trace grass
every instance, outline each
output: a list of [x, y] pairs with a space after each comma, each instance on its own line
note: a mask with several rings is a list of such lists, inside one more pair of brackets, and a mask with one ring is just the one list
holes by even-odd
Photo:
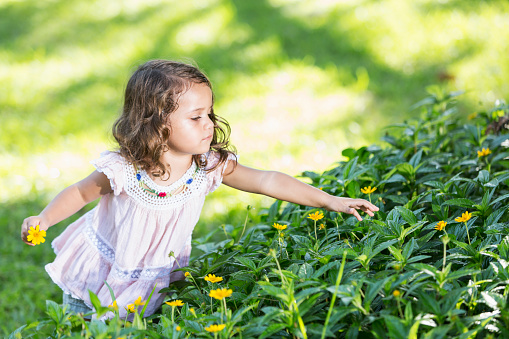
[[[39, 316], [46, 298], [58, 299], [59, 292], [46, 275], [42, 266], [53, 258], [49, 244], [30, 250], [18, 240], [19, 225], [26, 216], [37, 213], [60, 190], [93, 170], [88, 161], [113, 144], [108, 131], [120, 108], [123, 88], [130, 74], [139, 63], [153, 58], [192, 59], [211, 77], [217, 100], [216, 111], [232, 124], [232, 142], [238, 147], [241, 162], [246, 165], [283, 171], [295, 176], [305, 170], [324, 171], [340, 158], [342, 149], [377, 142], [387, 124], [403, 121], [414, 113], [407, 108], [423, 97], [427, 86], [438, 83], [447, 90], [467, 89], [462, 102], [464, 112], [472, 112], [491, 106], [496, 99], [509, 97], [508, 64], [504, 62], [509, 42], [509, 4], [504, 1], [360, 1], [218, 0], [181, 2], [159, 0], [143, 1], [56, 1], [3, 1], [0, 5], [0, 80], [3, 88], [0, 92], [1, 123], [0, 128], [0, 227], [7, 236], [1, 240], [0, 278], [3, 288], [0, 292], [2, 325], [4, 333]], [[210, 197], [196, 231], [197, 235], [221, 224], [244, 222], [246, 205], [268, 206], [271, 200], [221, 188]], [[66, 223], [51, 229], [48, 241], [62, 230]]]

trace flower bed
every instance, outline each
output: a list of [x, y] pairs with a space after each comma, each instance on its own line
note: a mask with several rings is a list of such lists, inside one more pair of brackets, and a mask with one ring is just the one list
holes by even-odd
[[[263, 223], [247, 228], [243, 225], [224, 226], [224, 240], [216, 242], [210, 240], [216, 231], [192, 242], [200, 252], [183, 271], [187, 272], [185, 280], [174, 283], [166, 289], [169, 296], [160, 313], [145, 319], [140, 318], [145, 301], [133, 300], [134, 317], [132, 322], [115, 318], [104, 323], [99, 321], [84, 322], [80, 316], [68, 316], [56, 303], [48, 301], [48, 319], [19, 328], [11, 337], [37, 332], [56, 337], [79, 337], [184, 338], [188, 337], [289, 338], [355, 338], [359, 336], [377, 338], [509, 337], [509, 235], [507, 206], [509, 178], [506, 125], [509, 107], [501, 104], [489, 111], [477, 113], [466, 124], [459, 121], [455, 106], [456, 93], [441, 96], [430, 96], [414, 106], [422, 111], [422, 119], [391, 126], [393, 133], [384, 137], [387, 147], [372, 146], [344, 150], [343, 155], [349, 159], [323, 174], [308, 172], [302, 173], [312, 184], [334, 195], [368, 199], [380, 207], [374, 218], [367, 217], [360, 223], [353, 217], [278, 201], [261, 214]], [[115, 311], [116, 304], [106, 308], [95, 300], [99, 312]]]

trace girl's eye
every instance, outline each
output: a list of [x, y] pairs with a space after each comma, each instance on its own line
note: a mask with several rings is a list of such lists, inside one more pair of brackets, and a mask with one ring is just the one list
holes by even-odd
[[202, 117], [199, 116], [197, 117], [193, 117], [192, 120], [196, 121], [200, 119]]

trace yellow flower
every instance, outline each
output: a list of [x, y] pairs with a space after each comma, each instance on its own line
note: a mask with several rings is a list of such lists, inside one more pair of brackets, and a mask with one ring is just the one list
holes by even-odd
[[141, 296], [139, 296], [135, 301], [135, 303], [134, 301], [135, 306], [141, 306], [145, 305], [145, 301], [142, 301]]
[[307, 218], [312, 219], [310, 220], [316, 221], [322, 219], [324, 216], [322, 212], [318, 211], [317, 212], [309, 214]]
[[393, 292], [393, 296], [397, 298], [400, 297], [401, 293], [399, 290], [394, 290]]
[[481, 151], [477, 151], [478, 157], [486, 156], [492, 153], [490, 149], [488, 148], [482, 148], [482, 150]]
[[176, 328], [177, 331], [180, 331], [181, 329], [180, 325], [179, 327], [178, 325]]
[[191, 276], [192, 275], [188, 272], [184, 272], [186, 273], [184, 274], [186, 278]]
[[27, 240], [32, 242], [33, 244], [37, 245], [45, 242], [46, 231], [42, 230], [40, 230], [40, 226], [38, 224], [35, 229], [34, 229], [33, 225], [28, 231], [29, 235], [27, 236]]
[[219, 300], [221, 300], [226, 297], [229, 297], [232, 293], [233, 291], [230, 289], [222, 288], [224, 289], [211, 290], [209, 294], [209, 296]]
[[222, 277], [218, 277], [213, 274], [210, 274], [204, 278], [204, 280], [214, 283], [222, 281], [223, 279]]
[[467, 211], [463, 213], [461, 217], [459, 217], [455, 218], [455, 221], [460, 222], [465, 222], [471, 219], [472, 215], [472, 214]]
[[225, 324], [221, 324], [217, 325], [213, 324], [215, 325], [210, 325], [209, 327], [205, 327], [205, 330], [209, 332], [217, 332], [223, 330], [225, 328]]
[[287, 225], [283, 225], [276, 223], [275, 224], [274, 222], [273, 227], [281, 231], [282, 230], [286, 229], [287, 227]]
[[361, 188], [361, 192], [365, 194], [370, 194], [374, 192], [378, 188], [369, 186], [367, 187]]
[[133, 304], [128, 304], [125, 309], [129, 312], [127, 313], [134, 313], [135, 311], [135, 305]]
[[183, 300], [173, 300], [175, 301], [165, 302], [165, 303], [170, 306], [182, 306], [185, 304], [181, 301]]
[[327, 226], [323, 223], [320, 224], [318, 229], [321, 230], [325, 229], [326, 227]]
[[447, 222], [443, 221], [439, 221], [437, 225], [435, 227], [436, 230], [441, 231], [444, 229], [447, 224]]
[[118, 307], [116, 299], [112, 304], [107, 307], [115, 311], [118, 311]]
[[189, 310], [196, 318], [196, 314], [194, 308], [189, 308]]

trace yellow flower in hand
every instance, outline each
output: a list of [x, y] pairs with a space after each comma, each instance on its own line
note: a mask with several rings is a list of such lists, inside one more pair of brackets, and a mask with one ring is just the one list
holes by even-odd
[[281, 231], [282, 230], [286, 229], [287, 227], [287, 225], [283, 225], [276, 223], [275, 224], [274, 222], [273, 227]]
[[440, 221], [435, 227], [436, 230], [441, 231], [444, 229], [445, 229], [445, 227], [447, 224], [448, 223], [444, 221]]
[[44, 237], [46, 236], [46, 231], [42, 230], [40, 230], [40, 226], [38, 224], [34, 230], [33, 226], [29, 228], [28, 232], [29, 234], [26, 239], [36, 245], [41, 244], [39, 243], [44, 243], [45, 241]]
[[378, 188], [369, 186], [367, 187], [361, 188], [361, 192], [365, 194], [370, 194], [374, 192]]
[[182, 306], [185, 304], [181, 301], [183, 300], [173, 300], [175, 301], [165, 302], [167, 305], [175, 307], [176, 306]]
[[219, 300], [221, 300], [227, 297], [231, 296], [231, 295], [233, 291], [230, 289], [222, 288], [224, 289], [211, 290], [209, 294], [209, 296]]
[[215, 325], [210, 325], [209, 327], [205, 327], [205, 330], [209, 332], [217, 332], [223, 330], [225, 328], [225, 324], [221, 324], [217, 325], [213, 324]]
[[204, 280], [214, 283], [222, 281], [223, 279], [222, 277], [218, 277], [213, 274], [210, 274], [204, 278]]
[[322, 219], [324, 216], [322, 212], [318, 211], [317, 212], [309, 214], [307, 218], [312, 219], [310, 220], [316, 221]]
[[135, 306], [141, 306], [145, 305], [145, 301], [142, 301], [142, 299], [140, 295], [135, 301], [135, 303], [134, 301]]
[[460, 222], [466, 222], [471, 219], [472, 215], [472, 214], [467, 211], [463, 213], [461, 217], [459, 217], [455, 218], [455, 221]]
[[482, 150], [481, 151], [477, 151], [478, 157], [486, 156], [492, 153], [490, 149], [488, 148], [482, 148]]

